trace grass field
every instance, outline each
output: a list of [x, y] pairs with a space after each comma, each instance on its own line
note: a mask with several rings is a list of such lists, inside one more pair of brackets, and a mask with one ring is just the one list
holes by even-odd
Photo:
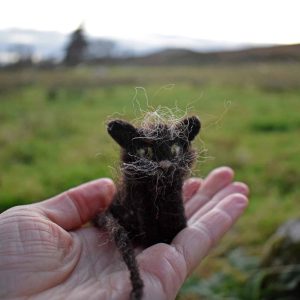
[[16, 72], [0, 71], [0, 211], [12, 206], [44, 199], [85, 181], [104, 176], [115, 177], [114, 167], [118, 165], [118, 148], [106, 133], [105, 122], [112, 117], [120, 117], [130, 120], [140, 117], [140, 109], [144, 110], [161, 105], [195, 113], [201, 118], [203, 126], [201, 136], [196, 143], [198, 148], [207, 149], [207, 153], [202, 156], [194, 174], [203, 177], [216, 166], [227, 165], [235, 169], [237, 179], [247, 182], [251, 189], [251, 204], [245, 215], [215, 251], [213, 259], [207, 259], [203, 267], [196, 271], [197, 274], [208, 274], [210, 270], [227, 268], [222, 256], [230, 250], [242, 245], [250, 254], [260, 254], [266, 240], [281, 222], [300, 215], [300, 64], [248, 64], [235, 66], [175, 67], [160, 68], [124, 67], [97, 67], [47, 71], [27, 70]]

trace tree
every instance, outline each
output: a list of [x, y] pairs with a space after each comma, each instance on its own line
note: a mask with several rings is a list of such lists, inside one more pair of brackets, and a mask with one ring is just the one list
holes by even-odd
[[81, 26], [72, 33], [70, 39], [69, 43], [66, 48], [66, 54], [64, 60], [65, 65], [73, 66], [78, 64], [84, 60], [85, 53], [88, 45], [88, 43], [86, 40], [82, 24]]

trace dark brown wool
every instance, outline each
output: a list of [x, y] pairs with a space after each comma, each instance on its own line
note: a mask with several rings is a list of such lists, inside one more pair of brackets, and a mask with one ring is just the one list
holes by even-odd
[[196, 153], [191, 147], [191, 142], [199, 132], [201, 125], [199, 119], [195, 116], [184, 119], [176, 124], [167, 124], [161, 123], [149, 124], [140, 128], [136, 128], [131, 124], [121, 120], [111, 121], [108, 125], [108, 132], [121, 147], [121, 166], [122, 176], [118, 191], [111, 205], [105, 214], [99, 215], [94, 220], [98, 227], [105, 228], [112, 236], [130, 272], [130, 277], [132, 284], [132, 290], [130, 298], [136, 300], [141, 299], [143, 294], [143, 286], [134, 252], [134, 246], [148, 247], [157, 243], [170, 243], [180, 230], [186, 227], [186, 220], [182, 198], [182, 186], [196, 157]]

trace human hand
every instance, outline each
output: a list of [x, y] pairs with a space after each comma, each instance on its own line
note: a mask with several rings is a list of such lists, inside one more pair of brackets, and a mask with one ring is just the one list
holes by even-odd
[[[100, 179], [80, 186], [48, 200], [34, 204], [15, 207], [4, 212], [0, 216], [0, 299], [7, 299], [109, 299], [127, 299], [131, 289], [128, 272], [114, 244], [105, 232], [93, 227], [81, 227], [90, 219], [109, 205], [115, 190], [113, 183], [107, 179]], [[178, 291], [185, 279], [240, 216], [247, 205], [248, 187], [242, 183], [233, 183], [233, 173], [231, 169], [223, 167], [212, 171], [204, 181], [196, 178], [187, 180], [183, 189], [188, 226], [177, 235], [171, 245], [160, 243], [139, 252], [137, 258], [144, 285], [144, 299], [174, 299]]]

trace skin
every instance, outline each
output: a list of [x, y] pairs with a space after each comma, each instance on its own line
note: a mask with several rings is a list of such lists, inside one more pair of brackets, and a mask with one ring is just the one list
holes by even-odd
[[[50, 199], [36, 204], [14, 207], [0, 214], [0, 299], [128, 299], [131, 287], [126, 267], [120, 258], [117, 250], [106, 234], [93, 227], [82, 226], [97, 213], [102, 211], [109, 205], [116, 188], [110, 179], [100, 179], [79, 186]], [[186, 181], [183, 188], [186, 214], [188, 219], [188, 227], [184, 229], [176, 236], [171, 245], [160, 243], [143, 250], [137, 249], [137, 258], [144, 284], [144, 299], [174, 299], [185, 279], [217, 243], [242, 214], [248, 203], [248, 187], [242, 182], [233, 182], [233, 171], [227, 167], [222, 167], [212, 171], [204, 180], [193, 178]]]

